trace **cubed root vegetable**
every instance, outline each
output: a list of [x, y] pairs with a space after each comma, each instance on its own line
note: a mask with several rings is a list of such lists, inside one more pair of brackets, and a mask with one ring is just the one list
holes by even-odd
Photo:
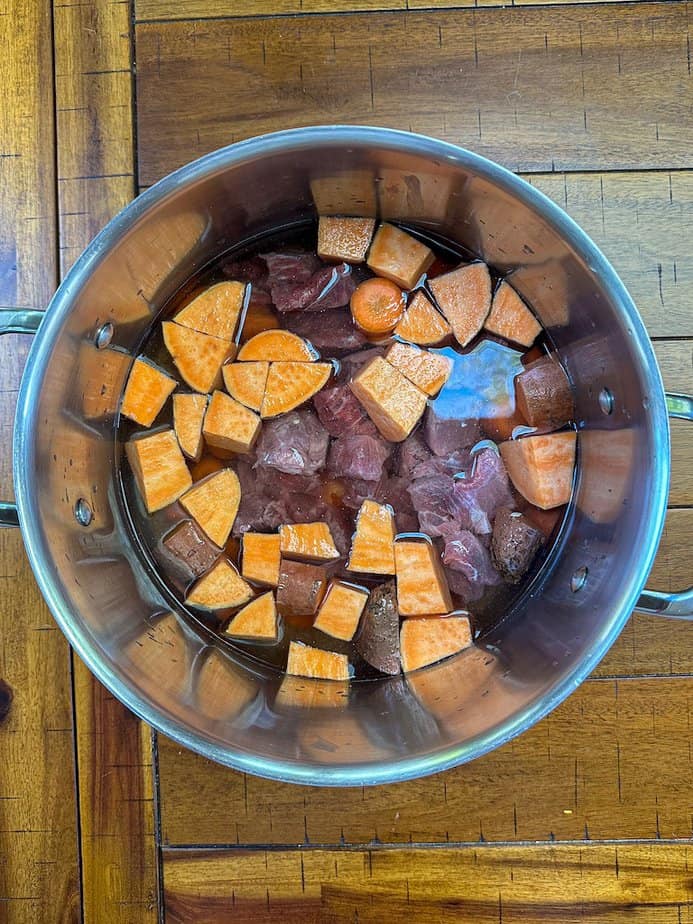
[[351, 390], [361, 403], [383, 436], [390, 441], [401, 442], [407, 437], [422, 416], [426, 406], [427, 396], [382, 357], [377, 357], [365, 364], [350, 384]]
[[121, 414], [141, 425], [147, 427], [151, 426], [163, 407], [166, 401], [176, 387], [177, 381], [149, 361], [138, 357], [134, 360], [125, 389], [121, 406]]
[[491, 306], [491, 280], [487, 265], [481, 262], [474, 262], [432, 279], [429, 284], [439, 308], [451, 325], [454, 336], [464, 348], [480, 331], [489, 313]]
[[255, 639], [265, 641], [276, 641], [278, 637], [277, 615], [273, 592], [269, 591], [257, 597], [242, 608], [232, 619], [224, 631], [226, 635], [234, 637]]
[[574, 416], [573, 394], [567, 376], [561, 365], [550, 357], [546, 356], [533, 362], [515, 378], [515, 388], [517, 407], [531, 426], [545, 428], [558, 428], [569, 422]]
[[422, 346], [429, 346], [438, 344], [451, 334], [451, 328], [447, 322], [431, 303], [423, 291], [417, 291], [411, 300], [403, 316], [395, 328], [394, 333], [406, 341]]
[[411, 382], [427, 395], [433, 396], [438, 393], [449, 377], [452, 370], [452, 364], [449, 358], [441, 354], [431, 352], [409, 344], [399, 343], [394, 343], [387, 352], [386, 357], [387, 361], [404, 375]]
[[210, 569], [222, 551], [214, 545], [193, 520], [186, 520], [179, 524], [165, 536], [163, 543], [164, 547], [180, 568], [184, 570], [187, 580], [199, 577]]
[[297, 524], [283, 525], [279, 529], [281, 554], [286, 557], [301, 560], [331, 561], [339, 558], [339, 552], [336, 547], [328, 524], [323, 522], [314, 522]]
[[347, 655], [315, 648], [292, 640], [289, 646], [289, 650], [286, 670], [287, 674], [312, 678], [344, 681], [349, 679], [349, 667]]
[[315, 619], [314, 627], [335, 638], [347, 641], [352, 639], [358, 627], [360, 619], [368, 598], [368, 591], [343, 582], [336, 582], [331, 585]]
[[135, 437], [126, 444], [126, 454], [140, 493], [143, 499], [148, 513], [153, 513], [171, 504], [191, 486], [192, 479], [173, 430], [168, 429], [163, 431], [142, 437]]
[[241, 497], [241, 486], [237, 475], [232, 469], [225, 468], [202, 481], [198, 482], [180, 498], [180, 503], [195, 520], [208, 537], [218, 546], [224, 546], [229, 536], [239, 508]]
[[196, 607], [213, 611], [223, 609], [241, 607], [253, 597], [252, 588], [241, 576], [233, 565], [226, 558], [220, 558], [213, 568], [197, 581], [189, 591], [185, 602]]
[[354, 291], [350, 300], [350, 307], [353, 319], [356, 325], [367, 334], [376, 336], [391, 333], [402, 317], [405, 307], [404, 297], [400, 288], [390, 280], [376, 277], [365, 280]]
[[384, 222], [378, 228], [368, 254], [367, 264], [375, 274], [391, 280], [404, 289], [412, 289], [420, 277], [427, 270], [434, 260], [434, 254], [428, 247], [409, 234], [390, 224]]
[[437, 662], [469, 647], [473, 643], [469, 619], [465, 616], [451, 616], [446, 618], [412, 619], [403, 621], [400, 633], [400, 651], [402, 668], [405, 673]]
[[550, 434], [531, 436], [505, 442], [500, 445], [501, 456], [515, 488], [532, 504], [542, 509], [548, 509], [568, 503], [571, 494], [575, 460], [576, 434], [573, 430]]
[[348, 565], [348, 570], [364, 573], [390, 575], [395, 573], [394, 543], [395, 529], [393, 511], [389, 506], [380, 504], [368, 499], [361, 504], [356, 522], [356, 529], [352, 542]]
[[173, 425], [181, 449], [186, 457], [195, 461], [200, 459], [203, 447], [202, 426], [204, 417], [207, 407], [208, 399], [206, 395], [192, 394], [177, 394], [173, 396]]
[[361, 658], [377, 670], [386, 674], [395, 675], [400, 672], [399, 634], [400, 622], [396, 604], [395, 582], [391, 580], [371, 591], [358, 633], [355, 639], [355, 648]]
[[233, 339], [244, 302], [246, 286], [243, 282], [225, 281], [215, 284], [202, 292], [176, 314], [174, 319], [176, 323], [203, 333], [228, 341]]
[[209, 445], [218, 449], [241, 453], [250, 452], [258, 435], [261, 424], [260, 418], [252, 411], [221, 391], [215, 391], [212, 396], [203, 423], [203, 435]]
[[541, 325], [521, 297], [507, 281], [502, 280], [494, 293], [490, 312], [484, 324], [485, 329], [491, 333], [526, 347], [531, 347], [541, 330]]
[[265, 391], [260, 412], [262, 418], [274, 417], [295, 409], [315, 395], [328, 381], [333, 370], [331, 363], [310, 363], [289, 361], [287, 362], [271, 362], [269, 369]]
[[235, 354], [235, 346], [228, 342], [183, 326], [171, 321], [163, 321], [162, 328], [164, 343], [184, 381], [194, 390], [205, 394], [220, 385], [222, 380], [221, 371], [222, 365]]
[[281, 558], [280, 545], [280, 538], [278, 534], [268, 534], [245, 532], [242, 539], [242, 563], [241, 570], [244, 577], [256, 583], [276, 587], [279, 582], [280, 562]]
[[291, 332], [279, 329], [261, 331], [245, 343], [241, 348], [236, 359], [240, 361], [263, 361], [274, 362], [281, 361], [304, 362], [315, 362], [318, 357], [317, 353], [307, 341]]
[[452, 610], [452, 601], [440, 558], [435, 548], [429, 541], [415, 540], [397, 540], [394, 546], [396, 571], [398, 608], [401, 616], [420, 616], [446, 614]]
[[324, 566], [282, 559], [280, 569], [277, 593], [277, 604], [279, 611], [283, 616], [296, 617], [313, 616], [316, 612], [325, 595], [327, 583]]
[[269, 368], [269, 362], [236, 362], [222, 366], [223, 381], [226, 389], [233, 398], [252, 410], [259, 412], [263, 401]]
[[352, 218], [320, 216], [318, 230], [317, 251], [320, 258], [327, 261], [354, 263], [362, 263], [365, 259], [368, 248], [374, 231], [375, 220], [366, 218]]

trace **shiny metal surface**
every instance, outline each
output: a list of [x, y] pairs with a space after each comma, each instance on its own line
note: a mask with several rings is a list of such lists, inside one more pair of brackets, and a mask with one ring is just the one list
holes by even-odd
[[[328, 126], [281, 133], [236, 144], [191, 164], [149, 189], [108, 225], [77, 262], [54, 297], [33, 346], [20, 393], [14, 444], [15, 485], [22, 530], [35, 575], [58, 623], [87, 665], [116, 696], [165, 734], [215, 760], [261, 776], [322, 785], [357, 785], [398, 780], [434, 772], [479, 756], [523, 731], [560, 703], [593, 669], [621, 630], [639, 596], [653, 560], [663, 525], [669, 476], [669, 436], [664, 393], [652, 349], [636, 309], [608, 261], [566, 214], [525, 182], [479, 156], [433, 139], [381, 129]], [[280, 677], [251, 664], [199, 631], [161, 587], [133, 539], [118, 477], [119, 446], [114, 428], [118, 399], [132, 358], [168, 296], [212, 257], [262, 232], [311, 217], [319, 211], [366, 214], [416, 223], [461, 244], [513, 276], [514, 284], [537, 309], [574, 381], [580, 425], [580, 469], [571, 524], [532, 587], [481, 648], [408, 676], [354, 684], [348, 692], [339, 684]], [[88, 526], [78, 524], [74, 509], [83, 500], [94, 514]], [[597, 397], [606, 387], [613, 397], [607, 416]], [[588, 578], [572, 593], [571, 578], [582, 567]], [[114, 336], [106, 347], [99, 332], [111, 322]]]

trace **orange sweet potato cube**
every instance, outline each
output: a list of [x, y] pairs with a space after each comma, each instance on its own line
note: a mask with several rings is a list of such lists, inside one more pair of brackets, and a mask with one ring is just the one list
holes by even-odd
[[242, 539], [242, 562], [241, 571], [244, 577], [256, 583], [276, 587], [279, 582], [280, 563], [281, 559], [280, 538], [278, 534], [268, 534], [245, 532]]
[[452, 364], [449, 358], [439, 353], [434, 353], [409, 344], [396, 342], [391, 346], [386, 355], [387, 361], [402, 373], [406, 378], [429, 396], [433, 396], [438, 393], [449, 377], [452, 370]]
[[352, 639], [356, 631], [369, 595], [367, 590], [344, 582], [333, 582], [330, 587], [320, 607], [313, 626], [324, 633], [347, 642]]
[[253, 596], [252, 588], [241, 576], [233, 565], [226, 558], [220, 558], [216, 564], [193, 585], [186, 597], [186, 603], [194, 606], [212, 611], [239, 607], [248, 602]]
[[406, 673], [439, 661], [463, 650], [473, 644], [469, 619], [465, 616], [451, 616], [442, 618], [438, 617], [426, 619], [408, 619], [403, 622], [400, 632], [400, 652], [402, 669]]
[[319, 216], [317, 252], [320, 258], [327, 261], [354, 263], [362, 263], [365, 259], [375, 226], [375, 220], [367, 218], [337, 217]]
[[452, 610], [452, 601], [440, 558], [434, 546], [429, 542], [422, 540], [414, 539], [395, 541], [395, 557], [398, 609], [402, 616], [420, 616], [446, 614]]
[[209, 445], [218, 449], [241, 453], [250, 452], [258, 435], [261, 424], [260, 418], [252, 411], [221, 391], [215, 391], [212, 396], [203, 423], [203, 435]]
[[244, 302], [247, 287], [245, 283], [233, 281], [223, 281], [208, 288], [195, 297], [191, 302], [176, 313], [174, 320], [178, 324], [226, 341], [233, 339]]
[[173, 425], [181, 449], [187, 458], [197, 461], [201, 458], [203, 446], [202, 427], [204, 417], [207, 407], [208, 399], [206, 395], [194, 393], [184, 394], [173, 395]]
[[340, 680], [349, 680], [349, 668], [348, 659], [346, 655], [315, 648], [296, 641], [290, 641], [286, 671], [287, 674], [321, 679]]
[[367, 261], [369, 268], [377, 275], [390, 279], [403, 289], [411, 289], [430, 266], [435, 258], [432, 250], [409, 234], [390, 224], [384, 223], [379, 226], [370, 248]]
[[241, 498], [241, 488], [237, 474], [229, 468], [225, 468], [196, 483], [181, 497], [180, 502], [183, 507], [195, 520], [208, 537], [218, 546], [223, 547], [227, 541], [237, 514]]
[[270, 363], [260, 414], [262, 418], [274, 417], [288, 412], [300, 406], [312, 397], [327, 383], [333, 370], [332, 363], [310, 363], [309, 362], [274, 362]]
[[270, 364], [266, 362], [251, 361], [253, 362], [238, 362], [227, 364], [222, 367], [223, 380], [227, 391], [233, 398], [254, 411], [259, 412], [261, 408], [264, 396]]
[[177, 500], [192, 484], [192, 479], [173, 430], [167, 429], [150, 435], [134, 437], [125, 446], [126, 454], [140, 493], [143, 499], [148, 513], [152, 513], [165, 507]]
[[487, 265], [478, 261], [473, 263], [461, 266], [430, 281], [430, 288], [442, 313], [450, 323], [454, 336], [463, 348], [478, 334], [485, 322], [491, 307], [491, 280]]
[[426, 406], [427, 398], [425, 394], [408, 380], [402, 373], [381, 357], [376, 357], [362, 367], [350, 384], [351, 390], [361, 403], [381, 433], [386, 439], [396, 442], [403, 441], [411, 432], [423, 414]]
[[330, 561], [339, 558], [339, 552], [336, 547], [328, 524], [323, 522], [314, 522], [296, 524], [282, 525], [279, 530], [281, 555], [298, 560]]
[[404, 340], [422, 346], [426, 346], [438, 344], [451, 334], [451, 329], [448, 323], [436, 309], [423, 291], [419, 289], [409, 303], [403, 316], [395, 328], [394, 333]]
[[265, 641], [277, 641], [278, 635], [277, 612], [273, 592], [269, 591], [257, 597], [244, 606], [232, 619], [223, 634], [233, 637], [250, 638]]
[[205, 394], [220, 386], [222, 379], [221, 370], [223, 363], [235, 356], [235, 347], [232, 343], [186, 327], [171, 321], [163, 321], [162, 328], [164, 343], [184, 381], [194, 390]]
[[395, 531], [393, 511], [389, 506], [379, 504], [372, 500], [368, 499], [363, 501], [356, 520], [356, 529], [352, 542], [348, 565], [349, 570], [363, 573], [391, 575], [395, 573], [394, 543]]
[[121, 414], [141, 425], [147, 427], [151, 426], [163, 407], [166, 401], [176, 387], [177, 381], [149, 361], [138, 357], [133, 362], [125, 389], [121, 406]]
[[532, 345], [541, 331], [541, 325], [519, 294], [515, 290], [507, 281], [502, 280], [494, 293], [490, 312], [484, 324], [485, 330], [511, 341], [527, 347]]
[[570, 500], [574, 472], [577, 437], [575, 431], [564, 431], [557, 433], [530, 436], [501, 443], [499, 449], [513, 485], [531, 504], [545, 510], [566, 504]]

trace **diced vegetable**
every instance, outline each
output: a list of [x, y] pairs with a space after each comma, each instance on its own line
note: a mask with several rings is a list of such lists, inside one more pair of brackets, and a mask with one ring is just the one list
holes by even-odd
[[381, 433], [386, 439], [396, 442], [404, 441], [422, 416], [426, 406], [426, 395], [397, 370], [381, 357], [376, 357], [363, 366], [350, 383], [351, 390], [362, 404]]
[[244, 577], [256, 583], [277, 587], [279, 580], [281, 555], [280, 548], [280, 538], [278, 534], [269, 534], [246, 532], [242, 538], [242, 565], [241, 570]]
[[191, 486], [192, 479], [178, 444], [174, 431], [168, 429], [151, 435], [134, 437], [126, 445], [126, 454], [148, 513], [153, 513], [171, 504]]
[[395, 581], [390, 581], [373, 589], [363, 615], [360, 628], [355, 640], [355, 648], [364, 661], [382, 673], [393, 675], [400, 673], [400, 661], [399, 640], [400, 622], [396, 604]]
[[331, 585], [315, 619], [314, 627], [335, 638], [347, 641], [351, 640], [357, 630], [361, 616], [369, 596], [368, 591], [343, 582], [335, 582]]
[[366, 218], [351, 218], [320, 216], [318, 228], [317, 249], [318, 256], [322, 259], [328, 261], [354, 263], [362, 263], [365, 259], [375, 226], [375, 220]]
[[576, 434], [573, 430], [551, 434], [530, 436], [502, 443], [499, 448], [508, 473], [515, 487], [529, 502], [542, 509], [547, 509], [568, 503], [572, 487], [576, 446]]
[[121, 414], [141, 425], [147, 427], [151, 426], [158, 415], [177, 384], [176, 380], [147, 360], [138, 357], [133, 362], [125, 389], [121, 406]]
[[174, 394], [173, 399], [173, 425], [181, 449], [186, 457], [195, 461], [199, 461], [203, 448], [202, 425], [208, 402], [208, 396], [194, 393], [188, 394]]
[[184, 381], [194, 390], [205, 394], [220, 385], [222, 380], [221, 371], [222, 365], [235, 354], [235, 346], [227, 341], [188, 328], [171, 321], [163, 321], [162, 328], [164, 343]]
[[233, 565], [226, 558], [220, 558], [213, 568], [200, 578], [187, 594], [185, 603], [211, 611], [239, 607], [248, 602], [253, 596], [252, 588], [241, 576]]
[[464, 616], [451, 616], [444, 618], [422, 619], [408, 619], [402, 625], [400, 635], [400, 646], [402, 669], [406, 673], [437, 662], [463, 650], [473, 644], [469, 619]]
[[386, 358], [389, 363], [400, 371], [406, 378], [429, 396], [433, 396], [438, 393], [449, 377], [452, 370], [452, 364], [449, 358], [439, 353], [434, 353], [409, 344], [399, 343], [394, 343], [387, 352]]
[[315, 648], [292, 640], [289, 646], [288, 660], [286, 670], [287, 674], [319, 679], [340, 680], [349, 680], [349, 668], [348, 659], [346, 655]]
[[333, 370], [332, 363], [310, 363], [290, 361], [286, 362], [271, 362], [260, 412], [262, 418], [270, 418], [289, 412], [307, 401], [327, 383]]
[[203, 432], [205, 440], [210, 446], [239, 453], [247, 453], [252, 449], [260, 429], [261, 423], [260, 418], [253, 412], [221, 391], [215, 391], [212, 396], [203, 423]]
[[574, 407], [571, 387], [563, 367], [556, 361], [547, 356], [533, 362], [515, 378], [515, 391], [518, 408], [531, 427], [558, 428], [569, 422], [574, 417]]
[[229, 342], [233, 339], [242, 309], [247, 288], [245, 283], [225, 280], [210, 287], [198, 295], [186, 306], [176, 313], [174, 320], [178, 324]]
[[285, 616], [311, 616], [316, 613], [325, 595], [327, 582], [324, 566], [282, 559], [280, 569], [277, 594], [277, 605], [280, 613]]
[[390, 280], [376, 277], [367, 279], [358, 286], [353, 293], [350, 300], [350, 307], [353, 319], [357, 326], [369, 335], [384, 335], [392, 332], [402, 317], [405, 307], [404, 297], [400, 288]]
[[532, 345], [541, 331], [541, 325], [521, 297], [507, 281], [501, 281], [494, 293], [490, 312], [484, 324], [485, 330], [518, 344], [528, 347]]
[[364, 573], [391, 575], [395, 573], [394, 545], [395, 527], [392, 509], [387, 505], [382, 505], [368, 499], [363, 501], [356, 520], [356, 529], [352, 542], [348, 565], [348, 570]]
[[419, 616], [443, 614], [450, 612], [453, 607], [449, 590], [440, 558], [434, 546], [428, 541], [415, 539], [395, 541], [395, 556], [398, 608], [401, 616]]
[[305, 362], [315, 362], [318, 357], [313, 347], [304, 339], [288, 331], [280, 329], [262, 331], [246, 342], [241, 348], [236, 359], [240, 361], [267, 361], [271, 362], [282, 361]]
[[375, 274], [391, 280], [404, 289], [412, 289], [434, 260], [434, 254], [428, 247], [409, 234], [390, 224], [384, 223], [379, 226], [370, 248], [367, 264]]
[[491, 547], [493, 563], [506, 581], [513, 584], [518, 583], [528, 570], [539, 548], [543, 542], [543, 534], [536, 528], [518, 511], [512, 511], [507, 506], [497, 510], [494, 520]]
[[197, 483], [180, 498], [181, 505], [195, 520], [210, 539], [220, 547], [224, 546], [229, 536], [239, 508], [241, 497], [241, 486], [235, 471], [225, 468], [220, 471]]
[[451, 329], [447, 322], [432, 304], [424, 292], [420, 290], [414, 294], [403, 316], [395, 328], [394, 333], [402, 339], [421, 346], [427, 346], [436, 345], [450, 335]]
[[450, 324], [454, 335], [462, 347], [467, 346], [480, 331], [489, 313], [491, 306], [491, 281], [487, 265], [481, 262], [474, 262], [432, 279], [429, 284], [439, 308]]
[[269, 362], [236, 362], [224, 365], [222, 369], [223, 378], [226, 389], [233, 398], [252, 410], [259, 412], [263, 401], [269, 368]]
[[287, 525], [280, 526], [280, 551], [283, 556], [300, 560], [330, 561], [339, 558], [339, 552], [336, 547], [328, 524], [324, 522], [313, 522]]
[[168, 552], [185, 571], [187, 580], [196, 578], [210, 569], [222, 551], [214, 545], [193, 520], [185, 520], [168, 533], [162, 543]]
[[278, 639], [277, 615], [273, 591], [269, 591], [257, 597], [244, 606], [232, 619], [224, 631], [225, 635], [233, 637], [250, 638], [266, 641], [273, 641]]

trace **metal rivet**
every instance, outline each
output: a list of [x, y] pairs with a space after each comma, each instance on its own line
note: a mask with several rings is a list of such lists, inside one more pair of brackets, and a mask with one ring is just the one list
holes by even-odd
[[114, 334], [114, 326], [109, 322], [105, 322], [97, 331], [94, 340], [98, 349], [105, 349], [110, 343]]
[[89, 503], [83, 498], [79, 498], [75, 504], [74, 511], [75, 518], [79, 524], [85, 527], [91, 524], [93, 517], [93, 512]]
[[612, 413], [614, 405], [614, 398], [611, 392], [608, 388], [604, 387], [600, 392], [598, 400], [600, 408], [605, 415], [607, 416]]
[[575, 570], [575, 571], [571, 578], [570, 587], [572, 592], [575, 593], [582, 589], [586, 582], [588, 574], [588, 569], [586, 566], [582, 566]]

